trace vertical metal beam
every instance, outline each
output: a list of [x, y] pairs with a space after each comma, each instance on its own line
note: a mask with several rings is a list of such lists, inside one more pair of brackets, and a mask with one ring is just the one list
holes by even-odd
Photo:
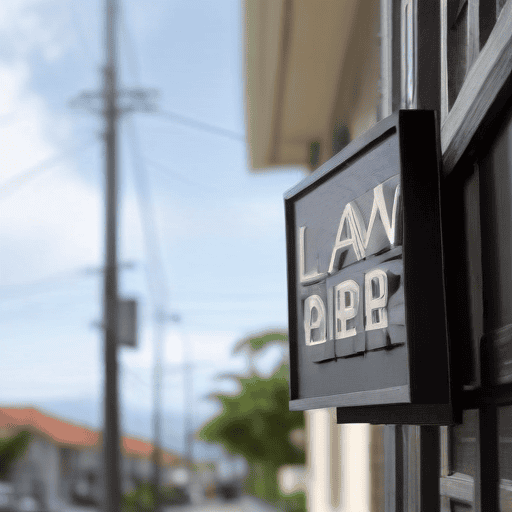
[[[386, 117], [392, 113], [394, 109], [400, 106], [400, 90], [401, 66], [400, 54], [402, 31], [398, 29], [402, 26], [398, 23], [402, 11], [400, 1], [394, 0], [381, 0], [380, 6], [381, 36], [382, 117]], [[402, 427], [398, 425], [385, 425], [384, 431], [384, 512], [403, 512], [403, 491], [404, 487], [403, 476], [403, 464]]]
[[448, 0], [441, 0], [440, 5], [440, 11], [441, 33], [440, 50], [441, 76], [440, 85], [441, 89], [440, 94], [441, 95], [440, 102], [440, 121], [442, 126], [448, 114], [449, 110], [448, 87]]
[[420, 506], [420, 510], [425, 511], [440, 512], [440, 436], [439, 427], [435, 426], [419, 426], [420, 434], [420, 497], [421, 502]]
[[405, 510], [409, 512], [420, 512], [426, 510], [434, 512], [440, 512], [440, 466], [439, 462], [440, 454], [439, 431], [438, 427], [430, 426], [404, 425], [402, 429], [403, 439], [403, 503], [401, 509], [398, 494], [395, 498], [396, 502], [396, 510]]
[[[441, 2], [426, 2], [419, 0], [401, 0], [401, 36], [402, 42], [401, 69], [402, 73], [401, 86], [402, 108], [439, 110], [441, 106], [441, 53], [440, 49], [441, 31]], [[410, 512], [427, 510], [432, 511], [439, 511], [440, 504], [439, 483], [440, 472], [439, 461], [439, 431], [437, 427], [425, 426], [403, 426], [403, 460], [404, 466], [403, 509]]]
[[105, 369], [104, 427], [103, 448], [104, 455], [105, 512], [119, 512], [120, 508], [119, 438], [117, 344], [118, 314], [117, 249], [117, 191], [116, 168], [116, 129], [118, 113], [117, 104], [116, 63], [116, 0], [106, 0], [106, 35], [105, 39], [106, 49], [106, 65], [104, 71], [104, 113], [106, 128], [105, 134], [106, 164], [106, 257], [104, 288]]
[[403, 442], [403, 460], [404, 468], [403, 491], [403, 509], [409, 512], [420, 512], [419, 494], [420, 478], [420, 473], [419, 466], [420, 462], [419, 439], [419, 427], [405, 425], [402, 426]]
[[380, 38], [381, 60], [381, 106], [382, 118], [389, 116], [392, 112], [393, 73], [393, 56], [392, 51], [393, 29], [393, 17], [392, 0], [381, 0], [380, 5]]
[[480, 0], [468, 0], [468, 39], [467, 43], [468, 47], [467, 56], [467, 66], [466, 75], [469, 71], [469, 70], [479, 55], [480, 47], [480, 25], [479, 20]]
[[404, 510], [411, 512], [418, 512], [425, 511], [440, 512], [440, 487], [439, 483], [440, 477], [439, 457], [440, 453], [439, 446], [439, 428], [432, 426], [403, 426], [404, 468]]
[[402, 435], [402, 429], [400, 425], [386, 425], [384, 433], [385, 457], [384, 461], [385, 479], [384, 487], [385, 491], [385, 512], [403, 512], [403, 458]]
[[416, 55], [415, 32], [416, 34], [415, 11], [416, 2], [413, 0], [402, 0], [401, 11], [400, 15], [401, 21], [401, 39], [402, 43], [401, 66], [401, 108], [406, 109], [411, 109], [416, 108], [417, 103], [416, 96]]
[[416, 30], [415, 42], [416, 46], [416, 77], [417, 81], [416, 88], [416, 108], [421, 109], [429, 109], [439, 111], [440, 107], [441, 74], [440, 43], [441, 27], [440, 29], [441, 17], [440, 1], [428, 2], [416, 0], [415, 30]]
[[[482, 512], [490, 510], [500, 510], [499, 475], [498, 408], [495, 404], [482, 406], [479, 410], [478, 451], [477, 456], [479, 481], [475, 490], [477, 501], [475, 509]], [[482, 387], [490, 389], [494, 382], [496, 370], [495, 369], [493, 349], [492, 344], [484, 337], [481, 343], [481, 355], [480, 353]], [[481, 207], [481, 214], [487, 221], [491, 220], [485, 214], [485, 209]], [[491, 323], [486, 317], [487, 329]], [[492, 305], [499, 307], [497, 302]], [[485, 205], [484, 201], [481, 206]]]
[[474, 494], [479, 494], [480, 499], [477, 506], [481, 511], [500, 510], [499, 477], [499, 472], [498, 419], [498, 409], [495, 405], [482, 407], [479, 412], [479, 469], [480, 475], [479, 490]]
[[402, 58], [402, 108], [411, 109], [430, 109], [439, 111], [441, 103], [440, 97], [441, 83], [441, 54], [440, 50], [441, 28], [441, 7], [440, 2], [424, 2], [416, 0], [402, 0], [401, 18]]

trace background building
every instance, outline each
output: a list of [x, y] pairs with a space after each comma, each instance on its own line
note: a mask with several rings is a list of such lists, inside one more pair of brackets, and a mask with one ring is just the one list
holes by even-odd
[[[72, 505], [97, 506], [101, 504], [103, 490], [101, 446], [101, 432], [51, 416], [33, 408], [4, 408], [0, 408], [0, 432], [2, 436], [11, 436], [22, 430], [30, 432], [32, 436], [29, 446], [21, 458], [15, 462], [8, 479], [13, 484], [15, 494], [19, 497], [29, 496], [37, 500], [45, 509], [53, 511], [66, 510]], [[149, 480], [152, 474], [152, 444], [143, 440], [130, 437], [123, 437], [121, 454], [122, 490], [127, 493], [138, 484]], [[162, 458], [164, 471], [162, 482], [168, 484], [172, 482], [172, 472], [183, 465], [183, 460], [176, 454], [163, 451]]]

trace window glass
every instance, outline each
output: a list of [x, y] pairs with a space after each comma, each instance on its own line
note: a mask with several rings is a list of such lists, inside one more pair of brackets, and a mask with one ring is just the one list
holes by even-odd
[[450, 512], [469, 512], [473, 511], [473, 507], [470, 505], [458, 502], [452, 501], [451, 503], [451, 507]]
[[452, 436], [452, 471], [462, 473], [470, 476], [475, 477], [475, 469], [477, 444], [476, 442], [478, 430], [478, 410], [465, 410], [463, 413], [463, 423], [453, 427]]
[[467, 54], [468, 34], [467, 30], [468, 22], [468, 3], [464, 0], [450, 0], [448, 3], [448, 14], [447, 19], [448, 25], [447, 29], [448, 37], [448, 53], [447, 57], [448, 61], [448, 89], [449, 109], [453, 106], [466, 75], [467, 67]]
[[499, 408], [498, 427], [499, 437], [498, 441], [500, 488], [500, 498], [501, 512], [512, 512], [512, 405]]
[[496, 0], [496, 17], [498, 18], [501, 13], [501, 11], [504, 6], [506, 2], [506, 0]]

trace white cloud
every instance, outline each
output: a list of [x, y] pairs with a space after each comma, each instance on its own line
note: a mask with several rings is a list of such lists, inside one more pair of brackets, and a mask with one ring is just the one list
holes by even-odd
[[49, 62], [61, 57], [69, 41], [64, 37], [66, 26], [69, 25], [65, 4], [62, 0], [16, 0], [14, 1], [0, 2], [0, 41], [2, 45], [4, 54], [11, 58], [27, 57], [31, 52], [36, 52]]
[[100, 210], [101, 202], [97, 191], [88, 188], [60, 170], [59, 175], [48, 180], [41, 181], [3, 200], [0, 204], [1, 221], [0, 228], [0, 235], [4, 241], [0, 249], [0, 257], [2, 268], [1, 280], [6, 284], [28, 281], [51, 274], [97, 263], [100, 257]]
[[[167, 327], [164, 331], [165, 335], [164, 348], [164, 365], [175, 365], [183, 362], [184, 348], [187, 348], [187, 358], [191, 359], [209, 362], [213, 364], [222, 364], [234, 361], [231, 356], [232, 348], [241, 335], [235, 332], [219, 332], [193, 331], [184, 333]], [[123, 349], [122, 357], [125, 364], [129, 367], [134, 369], [149, 370], [153, 367], [154, 361], [153, 357], [155, 340], [151, 329], [148, 328], [140, 331], [141, 338], [137, 349]]]
[[[88, 185], [78, 179], [75, 174], [67, 169], [56, 168], [53, 175], [36, 180], [0, 202], [0, 237], [2, 241], [0, 248], [0, 283], [5, 284], [28, 282], [46, 276], [75, 269], [102, 265], [102, 253], [104, 242], [104, 210], [103, 191]], [[136, 203], [134, 197], [126, 197], [120, 220], [122, 241], [126, 254], [121, 254], [119, 259], [140, 259], [142, 243]], [[69, 162], [70, 170], [74, 165]]]
[[202, 209], [197, 202], [190, 204], [182, 203], [177, 207], [168, 201], [162, 203], [159, 207], [159, 225], [166, 227], [161, 230], [167, 237], [198, 238], [213, 235], [217, 237], [232, 237], [238, 240], [268, 238], [269, 234], [284, 233], [284, 206], [272, 200], [265, 200], [255, 198], [245, 201], [232, 201], [223, 203], [221, 199], [215, 203], [211, 202], [206, 203]]
[[28, 66], [23, 62], [19, 61], [12, 65], [8, 65], [4, 63], [0, 63], [0, 75], [2, 83], [2, 86], [0, 90], [0, 114], [4, 116], [13, 112], [14, 108], [20, 104], [20, 93], [24, 88], [27, 81], [28, 73]]
[[2, 95], [0, 99], [0, 108], [2, 113], [6, 114], [0, 122], [0, 160], [2, 181], [0, 183], [0, 187], [9, 179], [24, 172], [44, 160], [55, 154], [57, 150], [49, 136], [53, 131], [55, 135], [55, 128], [60, 123], [48, 111], [41, 97], [28, 90], [28, 75], [27, 66], [23, 63], [19, 62], [11, 66], [0, 63], [0, 82], [6, 85], [2, 88]]
[[61, 155], [70, 144], [70, 119], [51, 112], [44, 98], [31, 88], [30, 64], [34, 54], [47, 60], [57, 59], [66, 49], [65, 11], [63, 1], [18, 0], [0, 3], [0, 82], [2, 86], [0, 93], [0, 207], [0, 235], [2, 242], [0, 249], [0, 280], [4, 283], [23, 281], [67, 268], [73, 264], [98, 260], [99, 246], [99, 216], [100, 201], [96, 192], [71, 176], [76, 166], [71, 158], [63, 159], [52, 167], [41, 164]]

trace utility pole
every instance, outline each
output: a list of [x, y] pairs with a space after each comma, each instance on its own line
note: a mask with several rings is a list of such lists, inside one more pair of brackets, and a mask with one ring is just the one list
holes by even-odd
[[104, 71], [104, 80], [103, 99], [105, 124], [106, 176], [106, 261], [104, 278], [105, 382], [104, 415], [104, 432], [103, 443], [105, 495], [105, 512], [120, 512], [120, 457], [118, 397], [118, 363], [117, 359], [118, 331], [117, 226], [117, 165], [116, 156], [118, 111], [117, 106], [116, 33], [117, 9], [116, 0], [106, 0], [106, 24], [105, 31], [106, 63]]
[[117, 234], [117, 211], [118, 207], [117, 164], [116, 154], [117, 144], [117, 123], [121, 114], [135, 111], [150, 112], [156, 111], [152, 100], [156, 95], [156, 90], [133, 88], [120, 91], [117, 84], [117, 38], [118, 0], [105, 0], [105, 41], [106, 61], [103, 73], [103, 91], [84, 91], [78, 97], [71, 101], [71, 106], [84, 108], [103, 117], [105, 124], [105, 140], [106, 232], [104, 282], [104, 310], [102, 326], [104, 330], [104, 359], [105, 373], [103, 451], [104, 465], [104, 512], [120, 512], [120, 501], [121, 493], [119, 415], [118, 392], [118, 369], [117, 350], [119, 342], [118, 335], [118, 312], [119, 306], [118, 291]]

